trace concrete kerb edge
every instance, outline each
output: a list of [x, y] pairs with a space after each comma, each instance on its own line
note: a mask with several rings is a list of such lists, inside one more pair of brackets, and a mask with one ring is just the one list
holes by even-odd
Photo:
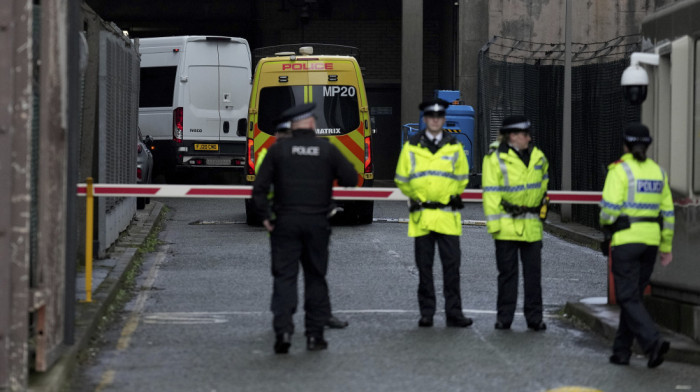
[[[591, 329], [595, 334], [605, 339], [611, 343], [614, 339], [617, 329], [617, 324], [619, 319], [617, 307], [609, 305], [597, 305], [593, 306], [580, 303], [567, 302], [564, 308], [565, 313], [581, 322]], [[671, 342], [671, 348], [666, 358], [670, 361], [700, 365], [700, 346], [689, 338], [661, 327], [661, 332], [663, 337]], [[636, 343], [632, 350], [639, 355], [643, 354], [641, 349]], [[605, 313], [615, 312], [614, 317], [610, 314]]]
[[600, 252], [600, 239], [599, 239], [567, 229], [564, 227], [545, 221], [543, 225], [545, 231], [555, 236], [574, 243], [578, 245], [587, 247]]
[[[71, 346], [64, 346], [61, 358], [45, 373], [35, 373], [30, 376], [28, 391], [37, 392], [61, 392], [76, 368], [79, 354], [89, 347], [91, 340], [97, 329], [101, 319], [115, 299], [124, 281], [127, 272], [133, 268], [138, 247], [127, 247], [120, 255], [116, 265], [94, 293], [92, 303], [78, 303], [76, 309], [75, 343]], [[155, 201], [150, 216], [156, 215], [154, 219], [148, 219], [144, 224], [150, 224], [148, 234], [144, 237], [144, 241], [152, 232], [157, 223], [163, 218], [163, 204]]]

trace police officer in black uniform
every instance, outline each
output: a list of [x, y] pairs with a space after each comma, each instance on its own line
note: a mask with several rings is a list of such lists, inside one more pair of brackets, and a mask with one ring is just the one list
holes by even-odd
[[[271, 146], [260, 168], [253, 186], [253, 199], [256, 209], [271, 237], [272, 272], [274, 281], [271, 308], [276, 339], [274, 349], [277, 354], [288, 353], [294, 328], [292, 318], [297, 306], [297, 282], [300, 262], [304, 271], [305, 298], [304, 302], [307, 349], [313, 351], [327, 349], [327, 344], [323, 335], [324, 325], [331, 316], [327, 282], [325, 278], [328, 265], [328, 248], [331, 229], [328, 217], [330, 211], [333, 181], [337, 180], [340, 186], [357, 186], [358, 175], [351, 163], [327, 139], [316, 137], [315, 128], [314, 103], [295, 106], [284, 111], [281, 116], [291, 121], [292, 137], [279, 140]], [[271, 221], [267, 196], [271, 186], [274, 186], [273, 209], [277, 220]]]

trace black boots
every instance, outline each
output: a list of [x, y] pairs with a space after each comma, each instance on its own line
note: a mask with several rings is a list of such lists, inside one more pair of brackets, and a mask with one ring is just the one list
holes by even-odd
[[326, 322], [325, 326], [332, 329], [341, 329], [346, 328], [349, 324], [347, 321], [341, 320], [334, 316], [331, 316]]
[[327, 349], [328, 345], [327, 341], [322, 337], [324, 336], [308, 336], [307, 339], [307, 350], [312, 351], [318, 351]]
[[276, 354], [287, 354], [291, 345], [291, 334], [289, 333], [276, 334], [276, 341], [274, 346], [274, 350]]
[[651, 350], [649, 351], [648, 368], [654, 368], [660, 366], [664, 361], [664, 355], [669, 351], [670, 347], [670, 343], [659, 338]]

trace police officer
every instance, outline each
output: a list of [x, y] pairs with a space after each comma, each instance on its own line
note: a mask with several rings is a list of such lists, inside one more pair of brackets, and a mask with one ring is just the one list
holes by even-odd
[[459, 239], [462, 232], [461, 214], [458, 210], [463, 208], [461, 194], [468, 182], [469, 167], [462, 144], [454, 137], [442, 129], [445, 122], [445, 112], [450, 103], [440, 99], [422, 102], [419, 107], [423, 112], [426, 129], [411, 137], [404, 145], [399, 158], [394, 181], [400, 189], [410, 200], [409, 208], [410, 216], [408, 227], [408, 236], [415, 238], [414, 248], [416, 264], [419, 272], [418, 301], [421, 315], [418, 325], [422, 327], [431, 327], [436, 309], [436, 301], [433, 277], [433, 265], [436, 243], [439, 251], [443, 272], [446, 324], [450, 327], [468, 327], [473, 321], [463, 315], [460, 288], [460, 268], [461, 256]]
[[635, 122], [624, 129], [624, 155], [617, 161], [611, 164], [606, 178], [600, 208], [600, 224], [606, 231], [614, 233], [611, 239], [612, 268], [616, 297], [621, 309], [619, 324], [613, 345], [613, 353], [609, 359], [612, 364], [629, 365], [632, 344], [635, 337], [648, 357], [648, 368], [654, 368], [661, 364], [671, 345], [662, 339], [652, 319], [644, 307], [642, 299], [643, 291], [649, 283], [658, 251], [661, 251], [661, 264], [666, 267], [671, 261], [674, 218], [674, 207], [666, 173], [653, 160], [646, 158], [646, 150], [652, 141], [647, 126]]
[[[352, 164], [343, 157], [340, 151], [325, 139], [315, 137], [314, 103], [295, 106], [283, 112], [282, 116], [287, 117], [291, 122], [292, 137], [279, 140], [270, 147], [253, 185], [253, 199], [258, 214], [262, 217], [264, 226], [271, 234], [271, 249], [273, 284], [271, 307], [273, 314], [273, 327], [276, 334], [274, 349], [277, 354], [288, 353], [294, 328], [292, 318], [297, 306], [297, 278], [300, 262], [304, 270], [305, 298], [304, 302], [307, 349], [313, 351], [327, 349], [327, 343], [323, 335], [324, 325], [331, 315], [327, 283], [325, 277], [327, 271], [329, 238], [331, 229], [327, 216], [331, 203], [333, 181], [337, 179], [339, 186], [353, 186], [357, 184], [358, 175]], [[271, 221], [267, 196], [271, 186], [274, 186], [273, 208], [277, 220]]]
[[542, 220], [541, 209], [546, 207], [546, 194], [548, 183], [548, 162], [543, 152], [534, 146], [530, 146], [530, 121], [523, 115], [505, 117], [500, 130], [500, 144], [484, 157], [482, 166], [483, 206], [487, 224], [487, 230], [495, 240], [496, 258], [498, 273], [497, 319], [495, 328], [501, 330], [510, 329], [516, 306], [518, 286], [518, 252], [522, 263], [524, 286], [524, 313], [528, 328], [537, 331], [546, 330], [546, 325], [543, 321], [541, 278]]
[[[291, 131], [291, 121], [285, 117], [278, 119], [274, 135], [276, 139], [287, 138], [292, 136]], [[331, 314], [330, 318], [326, 321], [325, 326], [334, 329], [341, 329], [346, 328], [349, 324], [349, 322], [341, 319]], [[255, 163], [255, 169], [256, 175], [259, 171], [259, 169], [267, 153], [267, 148], [263, 148], [258, 155], [258, 157]], [[274, 196], [274, 192], [272, 190], [268, 195], [268, 199], [272, 200]], [[270, 220], [274, 220], [273, 215]]]

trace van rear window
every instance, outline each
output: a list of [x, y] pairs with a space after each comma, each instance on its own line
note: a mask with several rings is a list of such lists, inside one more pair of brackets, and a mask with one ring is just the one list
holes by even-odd
[[358, 92], [356, 87], [352, 86], [324, 85], [316, 85], [312, 86], [280, 86], [261, 88], [259, 102], [258, 128], [265, 133], [273, 134], [276, 126], [275, 121], [282, 111], [290, 107], [304, 102], [304, 96], [309, 96], [309, 101], [317, 103], [315, 111], [317, 127], [317, 133], [321, 135], [339, 135], [348, 133], [358, 128], [360, 122], [359, 117]]
[[173, 106], [173, 97], [177, 67], [175, 66], [167, 66], [163, 67], [146, 67], [140, 69], [140, 84], [139, 107], [169, 107]]

